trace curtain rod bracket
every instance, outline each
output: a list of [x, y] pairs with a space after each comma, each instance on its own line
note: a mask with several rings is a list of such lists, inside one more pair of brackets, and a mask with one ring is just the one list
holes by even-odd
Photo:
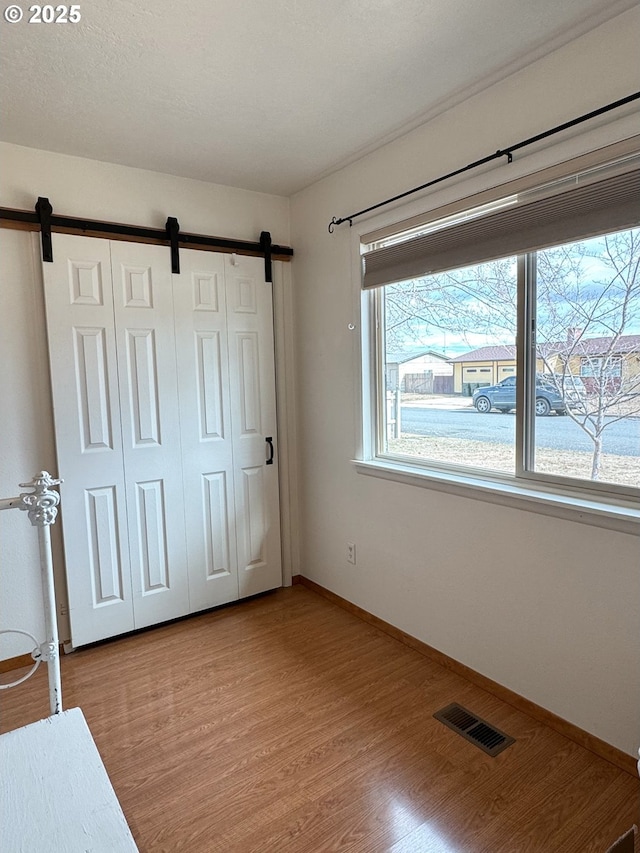
[[498, 149], [492, 159], [497, 159], [506, 155], [507, 159], [507, 163], [509, 164], [513, 162], [513, 156], [511, 150], [508, 149], [504, 150]]
[[53, 210], [52, 206], [48, 198], [44, 197], [39, 197], [35, 206], [35, 210], [40, 223], [42, 252], [42, 258], [43, 262], [53, 262], [52, 238], [51, 233], [51, 217]]
[[344, 222], [348, 222], [351, 228], [353, 224], [353, 217], [347, 217], [336, 219], [336, 217], [332, 217], [332, 219], [328, 227], [328, 233], [333, 234], [336, 226], [343, 224]]
[[179, 240], [179, 223], [176, 217], [168, 217], [165, 226], [170, 244], [172, 273], [175, 274], [180, 274], [180, 265], [179, 248], [178, 244]]

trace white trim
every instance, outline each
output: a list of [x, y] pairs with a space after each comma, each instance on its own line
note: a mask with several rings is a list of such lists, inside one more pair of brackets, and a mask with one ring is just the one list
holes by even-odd
[[296, 411], [295, 407], [296, 391], [294, 336], [294, 321], [291, 264], [283, 262], [273, 262], [274, 279], [273, 284], [274, 336], [276, 374], [276, 412], [278, 427], [278, 456], [280, 500], [282, 570], [282, 586], [292, 586], [292, 576], [300, 573], [299, 515], [297, 434]]
[[486, 477], [475, 477], [468, 474], [458, 474], [451, 471], [423, 470], [411, 465], [377, 459], [368, 461], [351, 460], [358, 473], [383, 479], [426, 488], [545, 515], [600, 527], [636, 536], [640, 535], [640, 510], [637, 503], [616, 503], [604, 502], [579, 494], [560, 493], [540, 487], [533, 488], [521, 483], [508, 483]]

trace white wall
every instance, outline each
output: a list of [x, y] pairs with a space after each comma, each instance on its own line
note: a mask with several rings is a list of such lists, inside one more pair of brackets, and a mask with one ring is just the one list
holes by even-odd
[[[178, 217], [181, 230], [256, 241], [263, 229], [271, 232], [274, 243], [290, 244], [288, 199], [0, 143], [0, 206], [32, 210], [38, 196], [48, 196], [56, 213], [163, 228], [168, 215]], [[38, 240], [37, 235], [0, 228], [0, 398], [2, 402], [0, 426], [0, 498], [19, 494], [18, 483], [30, 480], [32, 475], [43, 468], [57, 474], [54, 442]], [[13, 510], [0, 513], [0, 626], [24, 629], [43, 639], [43, 627], [37, 541], [26, 514]], [[66, 602], [59, 525], [55, 525], [55, 553], [58, 605], [63, 608]], [[0, 660], [31, 651], [31, 643], [16, 636], [1, 639]], [[61, 639], [68, 638], [68, 624], [61, 620]]]
[[[345, 215], [637, 90], [637, 37], [640, 15], [635, 9], [436, 118], [424, 126], [298, 194], [292, 200], [292, 237], [298, 336], [303, 565], [304, 575], [427, 643], [632, 755], [640, 742], [637, 710], [640, 691], [640, 573], [638, 541], [635, 537], [515, 509], [360, 475], [349, 462], [357, 451], [359, 430], [359, 333], [347, 330], [348, 323], [359, 324], [359, 283], [353, 271], [353, 241], [347, 224], [328, 235], [330, 217]], [[552, 149], [541, 145], [529, 155], [429, 195], [392, 215], [400, 218], [528, 171], [639, 132], [638, 123], [625, 114], [619, 121], [601, 120], [563, 137]], [[356, 542], [358, 566], [346, 562], [346, 542]]]

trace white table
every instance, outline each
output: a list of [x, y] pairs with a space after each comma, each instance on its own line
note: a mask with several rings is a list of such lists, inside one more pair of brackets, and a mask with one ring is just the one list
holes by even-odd
[[124, 853], [134, 853], [138, 850], [82, 712], [79, 708], [74, 708], [0, 736], [0, 848], [3, 853]]

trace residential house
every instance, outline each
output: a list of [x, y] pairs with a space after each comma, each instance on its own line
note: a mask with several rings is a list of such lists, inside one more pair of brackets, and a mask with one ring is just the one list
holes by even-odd
[[545, 372], [564, 373], [579, 377], [588, 394], [596, 394], [601, 390], [610, 393], [619, 393], [640, 395], [640, 334], [631, 335], [591, 337], [570, 334], [564, 345], [549, 345], [544, 360]]
[[442, 353], [429, 349], [410, 348], [400, 351], [386, 351], [387, 388], [394, 391], [397, 387], [403, 392], [430, 393], [438, 393], [442, 394], [451, 393], [453, 389], [452, 379], [453, 370], [446, 356]]
[[[636, 395], [640, 390], [640, 335], [632, 335], [591, 337], [569, 334], [566, 341], [540, 344], [537, 367], [538, 373], [565, 374], [579, 379], [588, 394], [596, 393], [601, 385], [612, 391], [624, 387], [633, 388]], [[454, 370], [454, 392], [470, 396], [477, 387], [495, 384], [516, 372], [516, 354], [514, 345], [497, 345], [478, 348], [451, 359]]]
[[[109, 129], [87, 155], [87, 115], [59, 85], [51, 111], [73, 127], [77, 148], [61, 143], [46, 117], [47, 98], [38, 87], [40, 114], [23, 118], [17, 101], [4, 119], [0, 205], [31, 210], [38, 196], [49, 196], [56, 210], [71, 215], [163, 228], [167, 215], [178, 216], [183, 231], [254, 239], [267, 228], [276, 243], [294, 247], [294, 263], [285, 265], [275, 290], [282, 427], [288, 431], [284, 500], [288, 507], [284, 583], [299, 573], [630, 756], [637, 753], [639, 738], [637, 709], [640, 681], [638, 540], [628, 526], [577, 513], [574, 508], [480, 492], [462, 484], [392, 482], [351, 462], [362, 454], [362, 373], [375, 369], [361, 354], [360, 285], [354, 263], [358, 251], [347, 224], [328, 230], [327, 223], [451, 171], [515, 141], [529, 137], [636, 91], [640, 8], [630, 2], [584, 3], [585, 17], [569, 29], [550, 28], [517, 65], [505, 39], [490, 47], [494, 25], [477, 3], [488, 52], [497, 53], [500, 68], [452, 90], [425, 115], [388, 137], [381, 127], [374, 146], [344, 153], [333, 171], [319, 163], [313, 179], [279, 191], [266, 189], [270, 165], [263, 165], [264, 184], [247, 186], [239, 172], [213, 183], [215, 156], [188, 138], [150, 172], [164, 135], [174, 132], [172, 106], [161, 94], [174, 73], [148, 82], [149, 118], [155, 130], [144, 135], [148, 161], [127, 166], [137, 141], [129, 128], [126, 97], [88, 90], [95, 110], [113, 110]], [[0, 440], [0, 490], [5, 497], [42, 467], [57, 472], [37, 234], [1, 228], [2, 273], [0, 322], [2, 422]], [[486, 167], [444, 182], [381, 213], [375, 227], [382, 228], [559, 163], [629, 140], [640, 133], [632, 105]], [[0, 518], [0, 623], [40, 634], [41, 623], [37, 550], [29, 530]], [[339, 107], [339, 88], [360, 85], [357, 69], [327, 55], [325, 91], [310, 95], [301, 123], [312, 126], [322, 149], [332, 141], [333, 128], [358, 121]], [[491, 348], [478, 360], [453, 359], [457, 391], [481, 374], [493, 383], [515, 368], [507, 348]], [[253, 119], [245, 131], [247, 165], [259, 160], [260, 140], [280, 130], [269, 117], [269, 102], [255, 98]], [[438, 74], [463, 66], [478, 35], [471, 22], [455, 20], [456, 40]], [[216, 116], [208, 145], [224, 143], [223, 124], [234, 124], [234, 109], [218, 110], [214, 101], [192, 103], [185, 91], [180, 98], [190, 114]], [[369, 114], [401, 84], [402, 55], [380, 91], [362, 89], [361, 108]], [[304, 44], [270, 45], [259, 62], [303, 62]], [[281, 132], [281, 158], [292, 166], [311, 154], [292, 132]], [[217, 51], [214, 32], [194, 49], [176, 40], [171, 61]], [[25, 41], [16, 61], [23, 70], [40, 61], [39, 53]], [[415, 34], [425, 55], [439, 38], [436, 19], [432, 31]], [[513, 15], [512, 37], [543, 17], [532, 5], [528, 23]], [[431, 88], [430, 80], [412, 78], [403, 84], [402, 96]], [[131, 48], [108, 68], [124, 73], [138, 51]], [[73, 72], [81, 93], [95, 51]], [[347, 543], [357, 544], [358, 569], [347, 563]], [[36, 28], [15, 26], [16, 39], [34, 38]], [[362, 21], [364, 42], [375, 11], [368, 10]], [[63, 565], [59, 529], [55, 541], [57, 567]], [[27, 649], [16, 642], [3, 655], [18, 655]], [[251, 62], [237, 43], [237, 66]], [[43, 84], [56, 70], [38, 69]], [[193, 167], [195, 154], [211, 169]], [[60, 577], [60, 605], [64, 607], [64, 579]], [[322, 100], [323, 118], [314, 118]]]
[[479, 348], [450, 359], [454, 369], [454, 393], [471, 396], [475, 389], [484, 385], [492, 385], [516, 373], [515, 346], [511, 345], [494, 345]]

